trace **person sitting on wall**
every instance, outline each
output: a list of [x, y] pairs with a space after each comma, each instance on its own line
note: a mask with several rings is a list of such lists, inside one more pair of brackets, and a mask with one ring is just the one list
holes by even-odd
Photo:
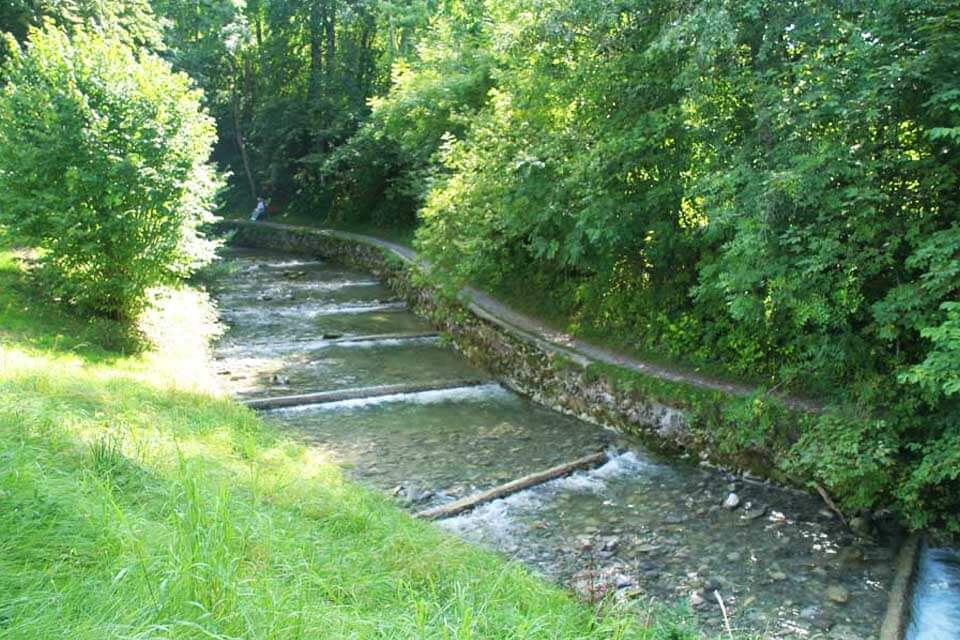
[[266, 209], [266, 205], [265, 201], [263, 197], [257, 197], [257, 204], [251, 215], [250, 220], [252, 221], [256, 221], [265, 213]]

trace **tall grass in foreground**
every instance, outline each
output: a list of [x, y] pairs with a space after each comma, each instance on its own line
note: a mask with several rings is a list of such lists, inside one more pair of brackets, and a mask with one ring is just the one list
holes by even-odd
[[599, 614], [513, 564], [466, 545], [406, 515], [381, 496], [347, 482], [325, 452], [280, 438], [253, 414], [218, 394], [203, 347], [211, 321], [202, 295], [188, 290], [170, 293], [146, 329], [158, 347], [129, 357], [100, 347], [111, 327], [85, 323], [52, 310], [29, 292], [29, 285], [9, 253], [0, 253], [0, 638], [461, 638], [690, 638], [697, 633], [672, 611], [606, 610]]

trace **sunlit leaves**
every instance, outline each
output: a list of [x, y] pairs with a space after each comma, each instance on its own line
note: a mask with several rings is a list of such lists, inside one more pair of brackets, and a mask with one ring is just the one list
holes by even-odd
[[0, 218], [21, 240], [42, 249], [40, 261], [53, 294], [88, 311], [132, 319], [146, 304], [146, 291], [157, 284], [173, 282], [210, 257], [211, 247], [198, 235], [198, 226], [210, 219], [210, 205], [219, 180], [207, 162], [215, 135], [213, 123], [200, 109], [200, 95], [185, 76], [171, 73], [169, 65], [146, 52], [137, 55], [117, 38], [80, 32], [70, 36], [54, 27], [31, 31], [29, 44], [5, 65], [6, 84], [0, 91]]

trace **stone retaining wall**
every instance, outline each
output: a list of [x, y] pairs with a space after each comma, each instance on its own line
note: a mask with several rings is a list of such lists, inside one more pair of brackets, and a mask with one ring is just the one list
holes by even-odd
[[[767, 444], [762, 447], [743, 445], [732, 447], [722, 431], [737, 428], [729, 424], [732, 405], [746, 406], [756, 399], [729, 396], [722, 393], [691, 388], [679, 393], [660, 393], [658, 398], [644, 385], [622, 385], [592, 366], [590, 360], [511, 329], [508, 325], [470, 311], [468, 305], [445, 296], [427, 283], [416, 267], [380, 247], [360, 240], [342, 238], [324, 230], [238, 222], [223, 222], [219, 227], [232, 233], [231, 243], [239, 246], [271, 249], [329, 258], [376, 275], [409, 304], [411, 308], [449, 336], [454, 346], [476, 365], [490, 372], [507, 386], [538, 403], [588, 421], [621, 430], [662, 451], [682, 451], [710, 463], [783, 482], [790, 481], [777, 471], [776, 455]], [[651, 380], [652, 384], [681, 387], [685, 385]]]

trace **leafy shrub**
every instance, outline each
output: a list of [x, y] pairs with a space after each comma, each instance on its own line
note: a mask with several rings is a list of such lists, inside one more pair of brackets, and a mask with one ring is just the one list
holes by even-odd
[[150, 54], [134, 54], [124, 43], [107, 35], [78, 33], [71, 37], [54, 27], [31, 31], [29, 44], [15, 52], [3, 67], [5, 84], [0, 92], [0, 220], [22, 241], [40, 248], [40, 264], [52, 294], [76, 305], [85, 312], [130, 320], [145, 307], [149, 287], [177, 281], [212, 255], [212, 245], [202, 238], [197, 227], [212, 219], [209, 212], [219, 179], [207, 161], [215, 138], [214, 122], [202, 111], [201, 97], [185, 75], [173, 73], [167, 63]]

